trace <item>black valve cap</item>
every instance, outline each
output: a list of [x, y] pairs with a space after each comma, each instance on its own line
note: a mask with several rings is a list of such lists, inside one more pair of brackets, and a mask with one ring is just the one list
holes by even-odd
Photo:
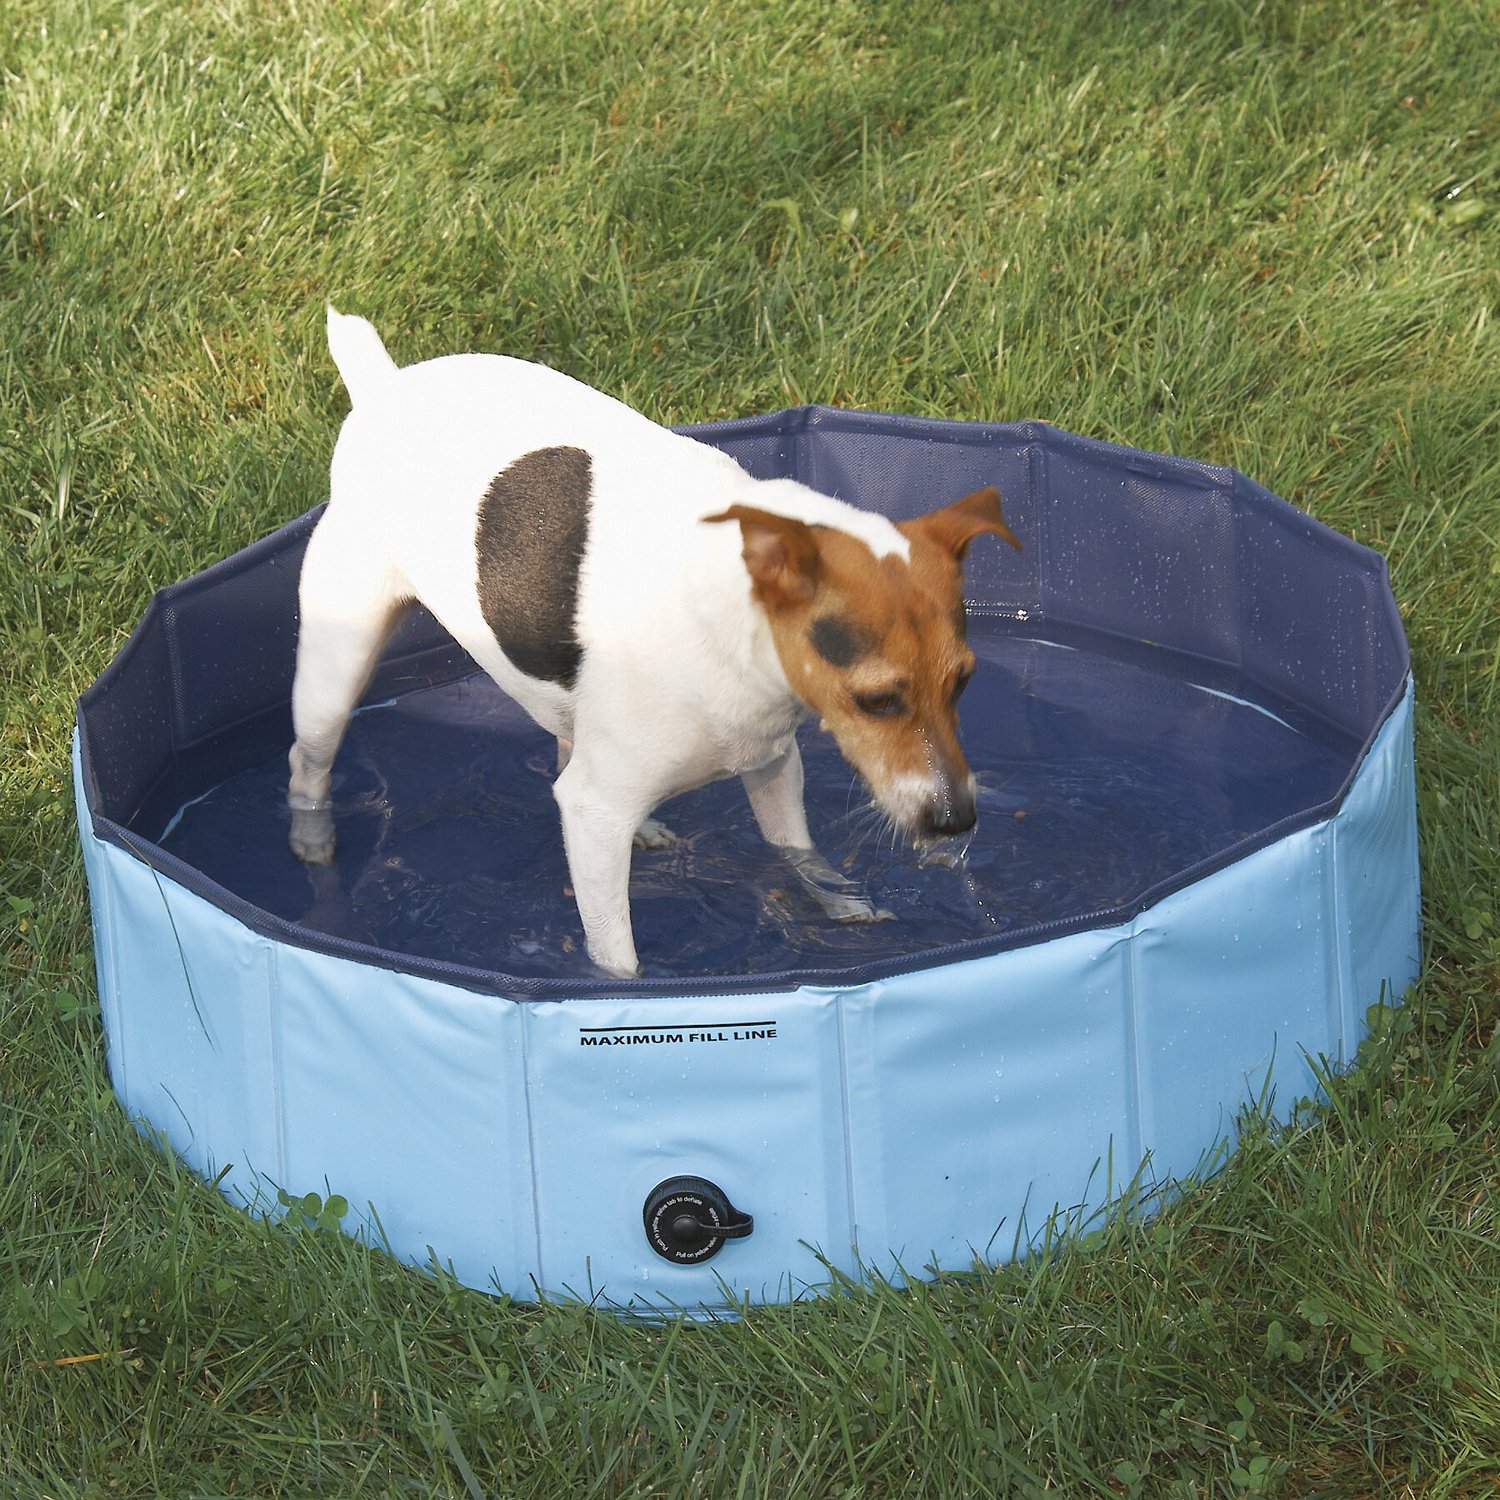
[[703, 1263], [716, 1255], [728, 1239], [746, 1237], [753, 1231], [753, 1218], [735, 1208], [721, 1188], [705, 1178], [684, 1175], [663, 1180], [647, 1195], [642, 1213], [647, 1240], [655, 1252], [675, 1264], [689, 1265]]

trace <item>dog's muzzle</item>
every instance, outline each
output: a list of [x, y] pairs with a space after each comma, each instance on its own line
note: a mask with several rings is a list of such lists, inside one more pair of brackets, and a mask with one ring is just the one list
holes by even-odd
[[915, 842], [924, 843], [953, 837], [969, 830], [976, 822], [975, 780], [966, 768], [961, 775], [901, 778], [876, 800], [900, 829]]
[[920, 840], [927, 840], [948, 838], [967, 832], [976, 822], [975, 790], [972, 775], [961, 784], [945, 781], [932, 796], [928, 805], [923, 808], [915, 836]]

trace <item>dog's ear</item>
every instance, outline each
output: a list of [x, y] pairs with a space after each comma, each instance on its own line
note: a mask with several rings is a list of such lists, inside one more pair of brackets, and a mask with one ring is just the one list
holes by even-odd
[[999, 491], [989, 485], [925, 516], [898, 523], [899, 529], [910, 537], [921, 537], [949, 552], [961, 563], [971, 541], [978, 535], [987, 533], [999, 536], [1020, 552], [1021, 545], [1004, 520]]
[[704, 522], [737, 521], [741, 530], [743, 559], [753, 584], [756, 598], [769, 608], [785, 608], [808, 601], [816, 591], [822, 561], [810, 526], [796, 519], [737, 504], [720, 513], [703, 517]]

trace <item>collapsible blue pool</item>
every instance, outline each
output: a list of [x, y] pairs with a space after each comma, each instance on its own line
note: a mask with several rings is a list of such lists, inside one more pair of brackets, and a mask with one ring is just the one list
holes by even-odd
[[815, 731], [805, 735], [809, 816], [821, 849], [891, 917], [874, 925], [829, 924], [756, 833], [738, 783], [718, 784], [668, 804], [677, 846], [636, 852], [631, 896], [644, 976], [607, 981], [584, 959], [551, 797], [552, 745], [423, 614], [402, 627], [350, 731], [335, 778], [340, 858], [329, 870], [305, 868], [288, 853], [284, 805], [299, 562], [315, 513], [156, 597], [124, 649], [80, 701], [74, 762], [111, 1075], [124, 1107], [238, 1202], [275, 1207], [278, 1190], [343, 1194], [353, 1228], [402, 1257], [514, 1295], [705, 1312], [795, 1297], [844, 1275], [914, 1276], [1012, 1257], [1055, 1223], [1082, 1224], [1134, 1184], [1168, 1185], [1217, 1159], [1247, 1104], [1283, 1113], [1356, 1049], [1368, 1006], [1403, 993], [1419, 966], [1419, 918], [1409, 655], [1382, 561], [1231, 470], [1087, 441], [1042, 424], [953, 423], [805, 408], [691, 429], [761, 477], [786, 476], [898, 517], [994, 482], [1024, 552], [978, 542], [965, 565], [971, 641], [981, 664], [962, 708], [963, 742], [981, 783], [979, 825], [965, 854], [924, 860], [872, 826], [846, 765]]

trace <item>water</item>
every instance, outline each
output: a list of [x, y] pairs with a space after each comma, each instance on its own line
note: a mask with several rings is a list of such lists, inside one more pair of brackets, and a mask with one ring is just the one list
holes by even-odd
[[[1191, 672], [1168, 654], [1081, 638], [1066, 644], [1015, 634], [1015, 623], [971, 622], [971, 642], [982, 662], [962, 705], [962, 739], [980, 783], [979, 824], [963, 845], [925, 857], [890, 838], [828, 736], [803, 730], [809, 820], [822, 853], [891, 918], [871, 925], [830, 923], [759, 836], [737, 780], [677, 797], [657, 814], [680, 838], [675, 848], [635, 851], [630, 893], [638, 948], [647, 976], [749, 974], [874, 962], [1116, 907], [1287, 816], [1335, 796], [1359, 747], [1201, 666]], [[527, 977], [589, 976], [552, 801], [553, 745], [484, 676], [417, 691], [355, 717], [335, 772], [338, 862], [327, 870], [303, 867], [286, 848], [285, 747], [178, 808], [165, 829], [138, 829], [236, 894], [304, 927], [401, 953]]]

